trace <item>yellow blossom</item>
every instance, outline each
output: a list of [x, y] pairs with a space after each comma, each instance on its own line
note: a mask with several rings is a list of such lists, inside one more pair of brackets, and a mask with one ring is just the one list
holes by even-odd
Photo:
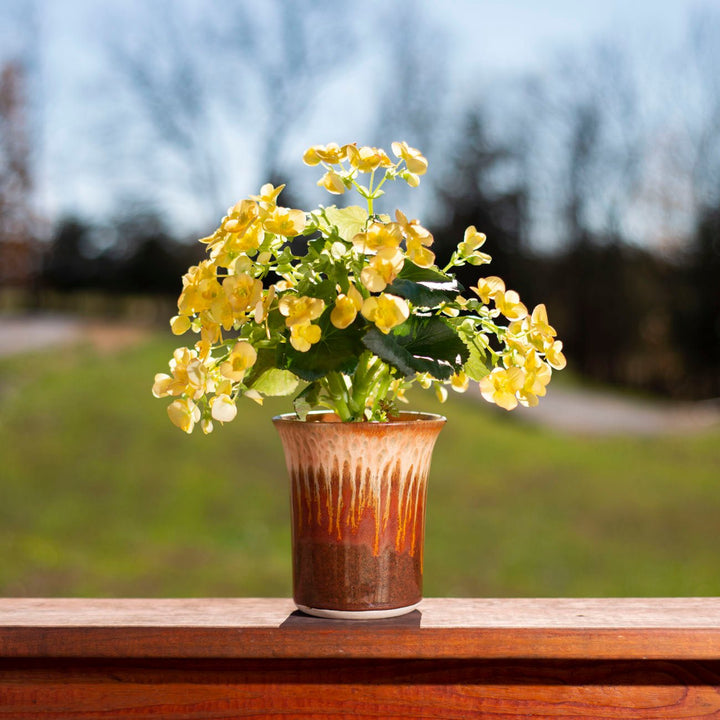
[[316, 145], [312, 146], [306, 150], [303, 156], [303, 162], [310, 166], [314, 166], [322, 162], [329, 164], [338, 164], [347, 157], [347, 152], [346, 147], [341, 147], [336, 143], [330, 143], [326, 145]]
[[268, 232], [285, 237], [294, 237], [300, 234], [304, 230], [306, 223], [306, 214], [301, 210], [295, 210], [287, 208], [278, 207], [273, 209], [263, 221], [263, 227]]
[[478, 382], [483, 398], [507, 410], [513, 410], [518, 404], [516, 393], [522, 389], [524, 382], [524, 373], [520, 368], [512, 367], [507, 369], [498, 367]]
[[310, 349], [311, 345], [317, 343], [321, 337], [321, 330], [319, 326], [308, 323], [293, 324], [290, 328], [290, 341], [292, 346], [299, 352], [306, 352]]
[[174, 401], [168, 406], [167, 412], [172, 423], [188, 434], [192, 433], [195, 424], [201, 420], [201, 412], [197, 405], [190, 398], [182, 398]]
[[396, 223], [384, 223], [372, 222], [366, 232], [359, 233], [353, 237], [352, 242], [355, 247], [363, 252], [371, 254], [383, 248], [398, 248], [403, 238], [401, 226]]
[[527, 308], [520, 300], [519, 294], [512, 290], [496, 293], [494, 300], [496, 306], [505, 317], [510, 320], [517, 320], [521, 319], [527, 315]]
[[466, 392], [469, 386], [469, 379], [464, 371], [460, 370], [452, 375], [450, 378], [450, 383], [451, 387], [455, 392], [462, 393]]
[[427, 373], [417, 373], [415, 377], [418, 382], [423, 389], [429, 389], [432, 385], [432, 377]]
[[384, 290], [388, 284], [392, 283], [402, 269], [404, 264], [404, 254], [397, 248], [387, 247], [379, 250], [368, 265], [361, 272], [360, 279], [364, 286], [372, 292], [380, 292]]
[[343, 148], [352, 167], [363, 173], [367, 173], [377, 169], [379, 167], [391, 167], [393, 164], [383, 149], [366, 146], [358, 148], [354, 145], [345, 145]]
[[406, 142], [393, 142], [391, 146], [394, 154], [399, 158], [405, 161], [407, 169], [415, 175], [422, 175], [427, 171], [428, 163], [425, 157], [416, 149], [408, 146]]
[[251, 196], [251, 199], [261, 204], [265, 210], [271, 209], [276, 206], [277, 198], [285, 186], [284, 184], [277, 187], [274, 186], [270, 183], [266, 183], [261, 187], [260, 194], [255, 196]]
[[195, 399], [199, 398], [204, 392], [207, 373], [203, 363], [192, 350], [184, 347], [175, 350], [169, 364], [172, 376], [165, 374], [159, 374], [155, 376], [155, 382], [153, 386], [153, 394], [157, 397], [163, 397], [169, 395], [186, 395]]
[[210, 256], [216, 264], [222, 267], [237, 267], [232, 263], [238, 263], [238, 255], [247, 254], [254, 254], [258, 249], [264, 238], [264, 234], [263, 227], [259, 221], [255, 221], [247, 228], [240, 233], [236, 233], [228, 234], [223, 242], [219, 242], [213, 245], [210, 252]]
[[479, 279], [476, 287], [471, 287], [472, 290], [479, 296], [483, 303], [488, 304], [491, 298], [495, 298], [499, 293], [503, 293], [505, 290], [505, 284], [503, 280], [496, 276], [491, 276]]
[[435, 383], [435, 393], [437, 398], [440, 403], [445, 403], [447, 399], [448, 395], [447, 389], [439, 383]]
[[427, 249], [433, 242], [433, 236], [427, 229], [420, 225], [417, 219], [409, 221], [405, 215], [400, 210], [396, 210], [396, 220], [406, 238], [407, 256], [412, 262], [420, 267], [430, 267], [434, 264], [435, 258], [434, 253]]
[[371, 296], [364, 301], [361, 312], [364, 317], [371, 322], [383, 333], [387, 334], [395, 327], [401, 324], [407, 320], [409, 316], [409, 310], [406, 300], [391, 294], [382, 294], [378, 296]]
[[338, 296], [330, 316], [331, 323], [338, 329], [344, 329], [353, 323], [356, 317], [358, 312], [362, 307], [363, 299], [361, 294], [351, 283], [347, 295], [340, 293]]
[[567, 363], [565, 356], [562, 352], [563, 344], [561, 341], [557, 340], [552, 343], [549, 347], [545, 349], [545, 357], [549, 365], [556, 370], [560, 370], [566, 367]]
[[268, 288], [263, 297], [258, 300], [255, 307], [254, 318], [258, 324], [264, 322], [268, 315], [271, 306], [276, 296], [276, 289], [274, 285]]
[[519, 393], [519, 398], [522, 405], [533, 407], [538, 404], [538, 397], [542, 397], [546, 395], [546, 387], [551, 380], [552, 372], [549, 366], [541, 360], [534, 348], [527, 354], [524, 364], [525, 378], [522, 389]]
[[183, 278], [183, 289], [178, 300], [178, 309], [180, 315], [190, 315], [201, 312], [210, 308], [214, 300], [222, 290], [216, 276], [216, 267], [212, 262], [205, 260], [198, 265], [190, 268]]
[[342, 178], [339, 174], [331, 170], [324, 174], [322, 178], [317, 183], [317, 185], [325, 188], [329, 192], [333, 194], [342, 194], [345, 192], [346, 188]]
[[462, 242], [458, 244], [457, 252], [461, 258], [474, 265], [486, 264], [491, 262], [491, 256], [478, 250], [478, 248], [482, 246], [486, 240], [485, 234], [478, 232], [475, 226], [469, 226], [464, 233], [464, 238]]
[[227, 360], [220, 364], [220, 371], [222, 376], [234, 382], [240, 382], [243, 380], [247, 370], [255, 364], [257, 357], [257, 353], [255, 349], [249, 342], [241, 340], [236, 343]]
[[544, 304], [539, 304], [534, 309], [530, 318], [530, 340], [537, 349], [542, 351], [547, 345], [551, 345], [557, 333], [553, 327], [549, 325], [546, 308]]
[[224, 279], [222, 284], [223, 290], [234, 319], [241, 321], [245, 319], [245, 314], [254, 309], [257, 303], [262, 297], [262, 281], [245, 273], [235, 275], [229, 276]]
[[191, 322], [189, 317], [184, 315], [177, 315], [172, 318], [170, 322], [171, 330], [174, 335], [181, 335], [188, 331], [191, 326]]
[[232, 398], [225, 394], [213, 396], [210, 401], [211, 415], [214, 420], [222, 423], [231, 421], [237, 416], [237, 408]]
[[226, 233], [235, 234], [244, 234], [257, 217], [259, 213], [257, 202], [249, 199], [243, 199], [236, 204], [228, 213], [221, 223], [221, 230]]
[[291, 327], [295, 325], [305, 325], [318, 318], [322, 313], [325, 307], [323, 299], [304, 296], [290, 296], [286, 295], [279, 300], [279, 309], [282, 315], [286, 317], [286, 326]]

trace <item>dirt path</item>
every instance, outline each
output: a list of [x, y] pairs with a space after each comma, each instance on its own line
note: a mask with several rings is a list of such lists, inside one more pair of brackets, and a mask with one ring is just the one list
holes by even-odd
[[148, 335], [148, 330], [142, 327], [126, 323], [83, 320], [67, 315], [43, 314], [39, 315], [0, 315], [0, 357], [24, 352], [40, 350], [60, 345], [72, 344], [87, 340], [101, 352], [109, 352], [138, 342]]
[[[653, 435], [690, 433], [720, 427], [720, 400], [695, 403], [682, 403], [644, 400], [581, 388], [570, 388], [551, 385], [547, 397], [543, 398], [538, 406], [531, 409], [519, 408], [513, 413], [524, 422], [541, 425], [564, 433], [592, 435]], [[52, 347], [61, 344], [89, 341], [101, 352], [110, 352], [142, 340], [150, 331], [134, 325], [83, 320], [63, 315], [36, 315], [32, 316], [0, 315], [0, 356]]]
[[720, 427], [720, 401], [690, 402], [676, 402], [643, 400], [622, 395], [579, 388], [554, 387], [551, 383], [546, 396], [536, 408], [520, 408], [515, 411], [524, 422], [542, 425], [565, 433], [591, 435], [654, 435], [691, 433]]

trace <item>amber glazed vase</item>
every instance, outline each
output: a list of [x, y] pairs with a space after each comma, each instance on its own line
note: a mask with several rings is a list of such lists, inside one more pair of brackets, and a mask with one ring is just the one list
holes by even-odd
[[293, 575], [294, 600], [299, 610], [315, 616], [348, 619], [366, 619], [396, 616], [412, 611], [422, 599], [423, 551], [427, 481], [434, 444], [446, 420], [437, 414], [403, 413], [394, 421], [342, 423], [333, 413], [310, 413], [304, 422], [292, 413], [272, 418], [283, 445], [291, 486]]

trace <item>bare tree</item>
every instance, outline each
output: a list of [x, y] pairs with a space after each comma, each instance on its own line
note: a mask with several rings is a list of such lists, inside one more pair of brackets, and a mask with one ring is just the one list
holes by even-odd
[[114, 62], [134, 103], [141, 109], [153, 136], [153, 146], [159, 156], [170, 154], [181, 171], [179, 180], [195, 198], [200, 198], [213, 218], [221, 206], [222, 191], [237, 168], [268, 180], [281, 176], [282, 152], [290, 133], [313, 105], [312, 101], [332, 73], [341, 68], [351, 55], [348, 29], [341, 32], [328, 26], [329, 18], [341, 25], [344, 13], [328, 0], [266, 1], [260, 14], [253, 2], [222, 3], [214, 0], [175, 2], [165, 2], [144, 7], [145, 18], [133, 32], [120, 35], [110, 42]]

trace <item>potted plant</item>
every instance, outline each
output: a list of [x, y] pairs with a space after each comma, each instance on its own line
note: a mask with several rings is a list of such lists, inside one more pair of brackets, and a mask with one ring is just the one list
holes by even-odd
[[187, 271], [171, 331], [200, 335], [193, 345], [175, 350], [168, 374], [156, 374], [153, 390], [155, 397], [173, 396], [167, 411], [172, 422], [188, 434], [198, 425], [205, 434], [236, 417], [238, 399], [243, 396], [261, 404], [266, 396], [293, 396], [294, 412], [273, 418], [284, 447], [291, 484], [294, 598], [301, 610], [322, 616], [363, 618], [396, 615], [412, 610], [421, 599], [422, 563], [426, 485], [432, 449], [445, 417], [400, 411], [412, 384], [433, 390], [444, 401], [448, 388], [461, 393], [476, 381], [484, 398], [510, 411], [519, 404], [533, 407], [544, 394], [553, 370], [565, 367], [561, 344], [542, 304], [529, 311], [516, 294], [497, 276], [482, 276], [467, 293], [452, 274], [455, 267], [490, 263], [490, 256], [481, 251], [486, 236], [470, 226], [442, 270], [436, 265], [431, 232], [398, 210], [391, 218], [374, 207], [387, 182], [400, 180], [415, 188], [428, 167], [422, 153], [403, 142], [392, 143], [393, 160], [383, 149], [332, 144], [308, 148], [303, 162], [324, 169], [318, 184], [337, 196], [353, 190], [363, 198], [364, 205], [322, 206], [309, 212], [283, 207], [277, 201], [284, 186], [263, 185], [259, 194], [240, 201], [230, 209], [213, 234], [202, 239], [209, 257]]

